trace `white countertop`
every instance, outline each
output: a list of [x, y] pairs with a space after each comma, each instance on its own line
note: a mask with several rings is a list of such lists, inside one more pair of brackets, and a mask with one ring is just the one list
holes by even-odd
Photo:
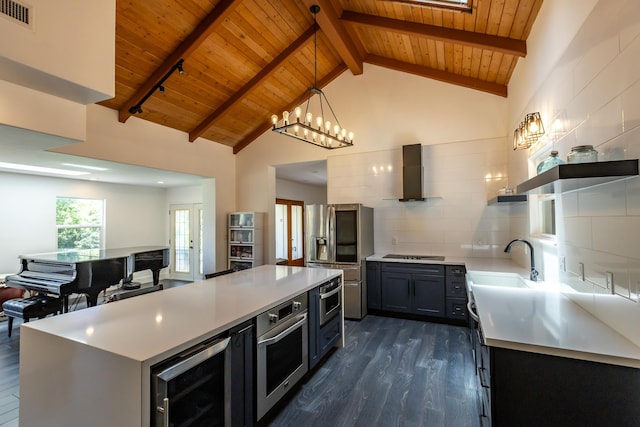
[[265, 265], [259, 267], [119, 301], [22, 324], [21, 328], [30, 328], [105, 350], [140, 362], [157, 360], [193, 345], [245, 321], [292, 297], [316, 287], [328, 279], [342, 274], [342, 270]]
[[640, 348], [559, 292], [536, 289], [516, 288], [474, 285], [473, 293], [486, 345], [511, 349], [640, 368]]

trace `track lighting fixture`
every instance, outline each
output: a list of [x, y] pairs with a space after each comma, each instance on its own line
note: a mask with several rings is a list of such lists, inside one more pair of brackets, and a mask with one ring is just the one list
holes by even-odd
[[183, 65], [184, 59], [180, 59], [164, 76], [137, 104], [129, 108], [129, 114], [139, 114], [143, 113], [141, 106], [148, 98], [152, 96], [157, 89], [160, 93], [165, 93], [165, 88], [164, 83], [177, 69], [179, 73], [181, 75], [185, 74], [184, 73]]

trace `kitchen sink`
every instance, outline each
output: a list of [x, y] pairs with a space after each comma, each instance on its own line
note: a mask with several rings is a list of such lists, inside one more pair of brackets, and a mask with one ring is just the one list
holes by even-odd
[[535, 283], [523, 278], [523, 277], [516, 273], [497, 272], [479, 271], [467, 271], [467, 280], [470, 281], [471, 285], [485, 285], [502, 287], [523, 288], [535, 288]]
[[426, 255], [408, 255], [390, 254], [385, 255], [381, 258], [391, 259], [408, 260], [427, 260], [440, 261], [444, 261], [445, 257], [444, 256]]

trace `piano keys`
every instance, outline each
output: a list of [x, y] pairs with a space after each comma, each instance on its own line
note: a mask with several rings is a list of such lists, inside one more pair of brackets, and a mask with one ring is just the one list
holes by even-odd
[[154, 285], [158, 285], [160, 269], [169, 266], [169, 248], [158, 246], [143, 246], [127, 248], [97, 250], [75, 250], [18, 256], [21, 262], [21, 271], [14, 275], [6, 276], [6, 286], [15, 287], [57, 296], [63, 299], [63, 311], [68, 312], [68, 298], [70, 294], [77, 293], [86, 294], [87, 306], [95, 306], [100, 292], [123, 281], [130, 280], [133, 273], [149, 269], [152, 271]]

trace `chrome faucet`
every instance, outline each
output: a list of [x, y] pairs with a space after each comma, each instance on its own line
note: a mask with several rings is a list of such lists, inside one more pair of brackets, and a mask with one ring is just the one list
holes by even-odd
[[504, 250], [505, 253], [509, 253], [512, 245], [516, 242], [521, 242], [525, 244], [529, 247], [530, 251], [530, 256], [531, 260], [530, 262], [531, 266], [530, 279], [532, 281], [536, 281], [539, 273], [535, 268], [534, 249], [531, 243], [526, 240], [522, 239], [514, 239], [508, 244]]

